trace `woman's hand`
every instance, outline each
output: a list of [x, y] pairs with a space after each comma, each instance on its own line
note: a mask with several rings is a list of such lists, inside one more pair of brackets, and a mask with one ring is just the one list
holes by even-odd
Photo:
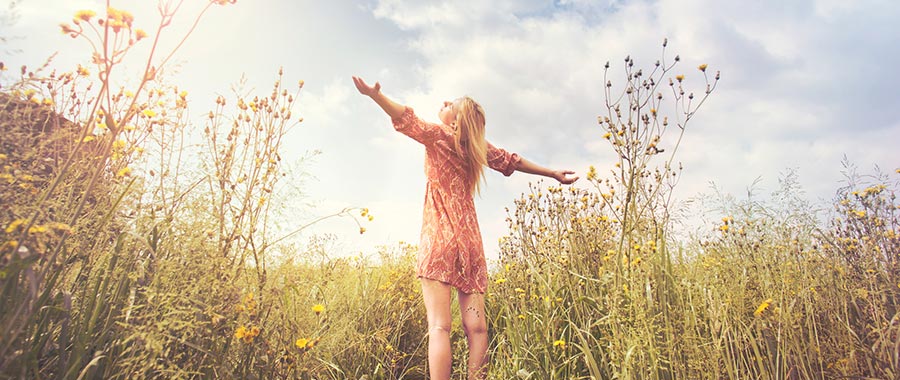
[[354, 76], [352, 78], [357, 89], [361, 94], [371, 97], [373, 97], [380, 93], [381, 86], [379, 82], [375, 82], [374, 86], [370, 86], [365, 83], [363, 79], [358, 77]]
[[552, 172], [552, 177], [558, 181], [562, 184], [568, 185], [573, 183], [580, 178], [576, 176], [571, 178], [567, 177], [567, 175], [576, 174], [572, 171], [566, 170], [558, 170]]

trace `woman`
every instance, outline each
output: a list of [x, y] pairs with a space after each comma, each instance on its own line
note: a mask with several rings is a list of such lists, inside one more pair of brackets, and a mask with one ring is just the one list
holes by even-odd
[[394, 102], [380, 92], [380, 82], [370, 86], [354, 75], [353, 80], [360, 93], [370, 97], [392, 118], [394, 128], [424, 145], [426, 149], [425, 168], [427, 179], [421, 238], [417, 261], [416, 273], [421, 282], [429, 330], [429, 370], [431, 379], [449, 379], [451, 371], [450, 313], [451, 286], [457, 289], [463, 327], [469, 346], [468, 371], [469, 379], [483, 379], [487, 371], [486, 357], [488, 342], [484, 300], [488, 277], [482, 242], [474, 205], [473, 194], [479, 191], [483, 175], [483, 167], [487, 166], [508, 176], [517, 171], [551, 177], [563, 184], [572, 184], [579, 177], [567, 177], [575, 172], [547, 169], [492, 145], [485, 140], [485, 114], [481, 106], [467, 96], [444, 103], [438, 114], [441, 124], [433, 124], [420, 120], [410, 108]]

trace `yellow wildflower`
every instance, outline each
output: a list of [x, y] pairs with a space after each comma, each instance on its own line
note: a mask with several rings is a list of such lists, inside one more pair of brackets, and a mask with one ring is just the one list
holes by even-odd
[[90, 136], [85, 136], [82, 140], [83, 143], [86, 143], [95, 140], [95, 138], [96, 137], [88, 135]]
[[769, 298], [761, 303], [755, 311], [754, 314], [755, 316], [760, 317], [770, 306], [773, 301], [773, 299]]
[[139, 41], [142, 39], [147, 37], [147, 33], [142, 29], [135, 29], [135, 32], [134, 30], [136, 40]]
[[[66, 23], [59, 24], [62, 34], [64, 34], [77, 33], [77, 31], [68, 24]], [[74, 34], [73, 35], [74, 38]]]
[[142, 111], [142, 114], [146, 117], [152, 118], [152, 117], [156, 116], [156, 112], [151, 109], [146, 109]]
[[677, 75], [676, 78], [676, 79], [679, 83], [683, 81], [685, 77], [682, 73], [681, 75]]
[[553, 346], [561, 349], [565, 349], [566, 348], [566, 344], [565, 340], [560, 339], [553, 342]]
[[86, 68], [80, 65], [78, 65], [77, 72], [78, 75], [82, 76], [86, 76], [90, 75], [90, 71]]
[[719, 227], [719, 231], [720, 230], [723, 232], [727, 232], [729, 230], [729, 226], [727, 224]]
[[123, 15], [121, 11], [111, 7], [108, 7], [107, 12], [107, 17], [110, 19], [118, 21], [122, 21], [123, 17]]
[[[526, 319], [525, 315], [521, 314], [520, 314], [516, 317], [521, 320], [522, 320]], [[900, 286], [899, 284], [898, 286]]]
[[123, 177], [130, 176], [131, 174], [131, 168], [129, 167], [125, 167], [116, 172], [117, 177]]
[[516, 288], [513, 290], [517, 293], [525, 293], [525, 290], [521, 288]]
[[862, 218], [866, 216], [866, 212], [863, 210], [857, 210], [859, 211], [854, 211], [854, 214], [858, 217]]
[[319, 314], [325, 311], [325, 309], [324, 305], [320, 304], [317, 304], [312, 307], [312, 311], [317, 314]]
[[499, 279], [495, 280], [495, 284], [499, 284], [498, 285], [503, 283], [507, 281], [505, 278], [497, 278]]
[[12, 233], [18, 229], [18, 227], [25, 223], [27, 221], [24, 219], [17, 219], [10, 223], [5, 230], [6, 233]]
[[308, 339], [304, 338], [299, 338], [295, 343], [295, 344], [298, 348], [305, 349], [307, 345], [310, 341]]
[[360, 227], [359, 232], [360, 234], [364, 234], [366, 231], [367, 230], [363, 227]]
[[75, 18], [78, 19], [85, 21], [89, 21], [92, 17], [96, 16], [95, 12], [91, 10], [80, 10], [75, 13]]
[[707, 64], [702, 64], [698, 66], [698, 69], [704, 73], [707, 68]]
[[249, 331], [245, 326], [241, 325], [236, 330], [234, 336], [238, 339], [242, 339], [246, 337], [248, 335]]

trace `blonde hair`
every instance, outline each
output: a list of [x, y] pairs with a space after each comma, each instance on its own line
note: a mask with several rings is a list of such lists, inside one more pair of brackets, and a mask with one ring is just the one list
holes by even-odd
[[466, 95], [453, 103], [456, 113], [454, 141], [457, 153], [464, 159], [468, 176], [472, 181], [469, 189], [470, 193], [480, 193], [480, 189], [483, 178], [483, 169], [487, 162], [487, 143], [485, 139], [485, 114], [482, 106]]

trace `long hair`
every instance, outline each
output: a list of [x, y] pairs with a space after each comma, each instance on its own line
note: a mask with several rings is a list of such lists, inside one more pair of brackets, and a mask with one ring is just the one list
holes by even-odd
[[455, 102], [456, 113], [454, 142], [457, 153], [464, 159], [468, 176], [471, 180], [469, 190], [471, 194], [480, 193], [480, 189], [483, 178], [483, 169], [487, 162], [487, 143], [485, 139], [485, 115], [483, 107], [466, 95]]

